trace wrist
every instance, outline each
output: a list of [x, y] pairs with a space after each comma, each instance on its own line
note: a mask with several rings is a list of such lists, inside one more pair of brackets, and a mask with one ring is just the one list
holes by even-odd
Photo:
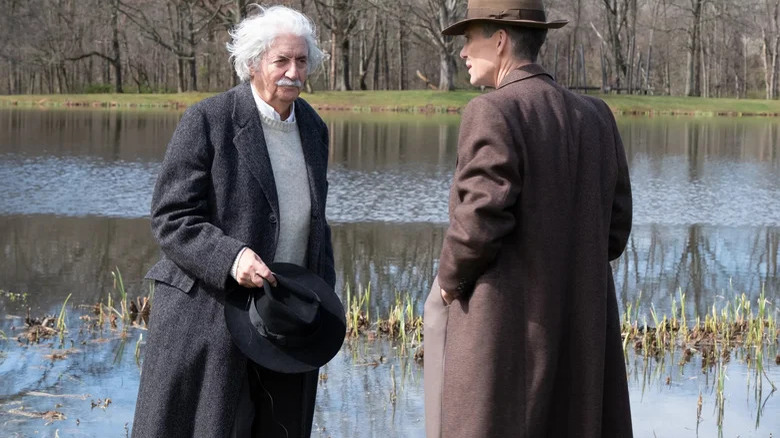
[[233, 262], [230, 273], [231, 277], [235, 280], [238, 281], [237, 277], [238, 273], [239, 262], [242, 256], [248, 247], [247, 248], [246, 246], [241, 248]]

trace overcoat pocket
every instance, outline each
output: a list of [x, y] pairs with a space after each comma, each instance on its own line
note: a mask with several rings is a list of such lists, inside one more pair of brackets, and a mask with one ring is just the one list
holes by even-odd
[[187, 293], [191, 292], [196, 280], [179, 268], [174, 262], [169, 259], [163, 258], [150, 269], [146, 274], [145, 279], [155, 280], [173, 287]]

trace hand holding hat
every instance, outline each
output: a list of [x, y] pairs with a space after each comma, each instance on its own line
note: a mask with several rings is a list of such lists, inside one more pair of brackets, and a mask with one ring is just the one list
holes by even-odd
[[346, 332], [346, 317], [342, 303], [331, 287], [317, 275], [300, 266], [287, 263], [273, 263], [268, 266], [273, 273], [278, 284], [274, 288], [265, 280], [262, 288], [242, 288], [228, 295], [225, 304], [225, 320], [234, 342], [248, 358], [259, 365], [274, 371], [285, 373], [299, 373], [315, 370], [333, 358], [342, 345]]

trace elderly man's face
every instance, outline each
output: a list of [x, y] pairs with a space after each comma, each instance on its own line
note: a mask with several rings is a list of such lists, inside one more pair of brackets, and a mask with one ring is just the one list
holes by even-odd
[[498, 54], [499, 32], [494, 33], [491, 37], [487, 38], [484, 35], [480, 24], [470, 25], [464, 33], [465, 41], [464, 46], [460, 53], [460, 57], [466, 61], [467, 70], [470, 76], [470, 83], [475, 86], [480, 86], [497, 87], [496, 83], [497, 71], [499, 59]]
[[251, 81], [263, 100], [273, 107], [281, 116], [287, 116], [290, 105], [299, 95], [307, 74], [308, 48], [306, 41], [303, 37], [290, 34], [284, 34], [276, 37], [270, 47], [251, 71], [252, 75]]

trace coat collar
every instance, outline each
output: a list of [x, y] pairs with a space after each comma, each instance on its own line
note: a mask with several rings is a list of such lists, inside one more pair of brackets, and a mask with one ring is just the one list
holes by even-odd
[[[279, 209], [277, 191], [270, 159], [257, 107], [252, 92], [249, 82], [234, 87], [235, 97], [233, 115], [236, 131], [233, 141], [240, 154], [242, 159], [247, 161], [250, 170], [262, 189], [266, 198], [274, 213], [279, 217]], [[317, 143], [322, 143], [320, 137], [321, 131], [320, 124], [314, 112], [303, 99], [299, 98], [295, 101], [294, 109], [296, 121], [306, 164], [309, 181], [312, 211], [317, 213], [326, 200], [320, 198], [320, 191], [316, 185], [320, 179], [315, 176], [327, 171], [327, 162], [322, 159], [318, 153]]]
[[539, 64], [533, 63], [526, 64], [508, 73], [499, 85], [498, 88], [499, 89], [509, 84], [527, 79], [535, 76], [544, 75], [548, 76], [550, 79], [554, 80], [553, 76], [546, 72]]

